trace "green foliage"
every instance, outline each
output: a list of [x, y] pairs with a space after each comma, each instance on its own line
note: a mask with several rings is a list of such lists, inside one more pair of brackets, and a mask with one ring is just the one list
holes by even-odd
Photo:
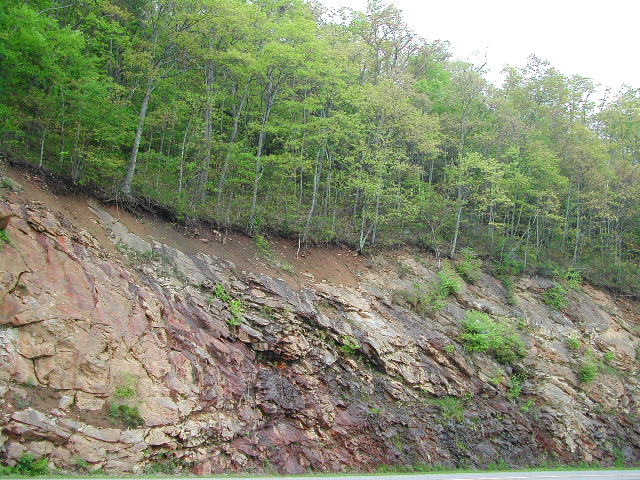
[[528, 413], [535, 404], [534, 400], [530, 399], [529, 399], [521, 405], [521, 411], [524, 413]]
[[446, 306], [446, 299], [451, 295], [455, 295], [459, 293], [461, 289], [461, 285], [457, 275], [446, 268], [438, 272], [439, 281], [434, 290], [428, 295], [427, 300], [428, 305], [434, 310], [436, 311], [440, 310]]
[[229, 301], [228, 306], [232, 317], [227, 320], [228, 326], [239, 326], [244, 320], [244, 307], [242, 301], [238, 299], [234, 299]]
[[572, 289], [579, 289], [583, 281], [581, 273], [571, 268], [565, 270], [557, 269], [554, 272], [554, 277]]
[[513, 400], [517, 399], [520, 395], [522, 391], [523, 385], [526, 379], [524, 375], [520, 374], [516, 374], [511, 376], [509, 380], [509, 384], [508, 397]]
[[466, 281], [473, 284], [480, 280], [482, 261], [477, 256], [476, 252], [469, 248], [464, 248], [461, 252], [463, 259], [459, 261], [455, 264], [455, 271]]
[[0, 476], [24, 476], [31, 477], [48, 475], [50, 471], [48, 459], [45, 458], [37, 459], [30, 453], [24, 453], [13, 467], [5, 466], [0, 465]]
[[561, 311], [568, 306], [568, 300], [566, 296], [567, 292], [565, 288], [561, 284], [556, 284], [556, 285], [548, 289], [544, 293], [544, 302], [548, 305], [557, 310]]
[[137, 378], [132, 375], [128, 373], [123, 376], [122, 383], [116, 387], [114, 392], [114, 396], [118, 398], [133, 398], [136, 394], [136, 390]]
[[0, 229], [0, 246], [4, 245], [2, 244], [11, 245], [11, 240], [6, 230], [2, 229], [1, 231]]
[[131, 406], [123, 404], [111, 403], [109, 410], [109, 416], [112, 420], [114, 422], [120, 423], [129, 428], [137, 428], [143, 426], [144, 422], [139, 413], [138, 406]]
[[451, 344], [449, 344], [444, 347], [444, 351], [448, 354], [453, 354], [455, 351], [455, 345]]
[[603, 360], [605, 364], [610, 365], [614, 363], [615, 361], [615, 353], [611, 351], [607, 352], [606, 352], [603, 357]]
[[451, 396], [446, 396], [444, 397], [427, 398], [427, 403], [439, 407], [441, 412], [442, 418], [446, 420], [454, 420], [461, 423], [464, 419], [464, 401], [459, 398]]
[[578, 373], [578, 377], [580, 381], [584, 383], [588, 383], [593, 381], [597, 378], [599, 371], [598, 364], [591, 359], [585, 359], [580, 367]]
[[340, 348], [345, 354], [352, 355], [356, 353], [361, 347], [356, 338], [350, 335], [343, 335], [341, 338], [342, 346], [341, 344]]
[[271, 257], [273, 253], [272, 246], [268, 239], [262, 234], [257, 234], [254, 240], [254, 243], [260, 255], [266, 258]]
[[582, 343], [581, 341], [578, 337], [572, 336], [567, 339], [567, 343], [569, 348], [574, 351], [579, 351], [582, 347]]
[[231, 296], [228, 294], [224, 285], [220, 283], [219, 283], [215, 285], [215, 286], [213, 294], [215, 298], [217, 298], [221, 300], [225, 303], [229, 303], [231, 300]]
[[526, 356], [526, 348], [524, 343], [510, 325], [500, 321], [494, 320], [487, 314], [479, 311], [469, 311], [463, 322], [463, 332], [460, 337], [464, 345], [466, 350], [473, 352], [491, 353], [499, 362], [507, 364], [512, 364]]
[[[100, 0], [65, 7], [48, 1], [0, 1], [0, 141], [3, 151], [117, 199], [130, 195], [121, 188], [131, 180], [131, 195], [189, 222], [201, 221], [254, 234], [257, 253], [290, 275], [294, 268], [276, 261], [264, 232], [299, 239], [304, 243], [340, 243], [362, 250], [410, 244], [455, 256], [458, 245], [468, 245], [486, 258], [499, 258], [495, 271], [505, 284], [510, 303], [516, 303], [507, 279], [528, 271], [556, 272], [556, 281], [565, 288], [577, 288], [584, 279], [634, 296], [640, 292], [640, 205], [637, 176], [640, 159], [640, 92], [628, 87], [595, 106], [596, 85], [585, 77], [564, 75], [541, 58], [531, 57], [527, 66], [507, 68], [503, 86], [491, 88], [482, 67], [454, 59], [445, 42], [429, 42], [414, 35], [395, 7], [373, 2], [365, 12], [347, 11], [335, 21], [317, 15], [313, 2], [235, 1], [181, 0], [156, 2]], [[454, 267], [466, 281], [475, 282], [480, 268], [476, 255], [466, 251]], [[443, 309], [448, 294], [436, 292], [428, 298], [427, 309]], [[562, 292], [556, 292], [549, 305], [563, 309]], [[572, 265], [572, 270], [558, 271], [556, 265]], [[400, 266], [400, 276], [411, 275]]]
[[513, 289], [514, 287], [513, 277], [506, 275], [502, 275], [497, 277], [502, 283], [506, 293], [507, 301], [510, 305], [517, 305], [517, 298], [515, 297]]

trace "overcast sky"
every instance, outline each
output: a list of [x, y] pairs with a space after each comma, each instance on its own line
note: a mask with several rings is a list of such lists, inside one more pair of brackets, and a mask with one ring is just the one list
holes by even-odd
[[[624, 83], [634, 87], [640, 87], [640, 0], [609, 0], [605, 1], [585, 0], [390, 0], [404, 11], [406, 21], [414, 31], [430, 40], [438, 39], [451, 41], [453, 54], [459, 58], [473, 58], [473, 51], [487, 52], [488, 66], [491, 70], [489, 78], [496, 82], [501, 78], [499, 73], [504, 64], [523, 65], [531, 52], [547, 60], [566, 75], [579, 74], [592, 78], [597, 82], [616, 89]], [[365, 10], [366, 0], [321, 0], [325, 5], [333, 7], [347, 6], [359, 10]]]

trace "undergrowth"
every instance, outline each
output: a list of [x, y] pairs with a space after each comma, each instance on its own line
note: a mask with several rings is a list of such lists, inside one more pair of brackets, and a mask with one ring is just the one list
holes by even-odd
[[475, 311], [469, 311], [463, 322], [463, 332], [460, 336], [466, 351], [488, 353], [492, 355], [500, 362], [504, 364], [512, 364], [526, 356], [526, 349], [525, 345], [513, 327], [504, 322], [492, 319], [489, 315], [483, 312]]

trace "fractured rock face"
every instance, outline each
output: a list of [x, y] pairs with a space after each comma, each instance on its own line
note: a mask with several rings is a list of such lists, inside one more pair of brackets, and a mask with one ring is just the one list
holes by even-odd
[[[466, 288], [440, 311], [421, 315], [394, 299], [394, 287], [412, 282], [369, 271], [358, 288], [322, 284], [300, 290], [263, 274], [238, 274], [231, 263], [211, 255], [189, 255], [165, 244], [145, 242], [96, 205], [91, 209], [116, 242], [145, 255], [128, 259], [108, 255], [93, 237], [36, 203], [23, 206], [8, 203], [0, 208], [0, 219], [13, 215], [8, 228], [13, 242], [0, 254], [0, 390], [0, 454], [11, 463], [27, 452], [46, 457], [60, 468], [71, 468], [78, 458], [110, 473], [141, 472], [150, 464], [162, 462], [197, 473], [278, 469], [282, 472], [372, 470], [381, 464], [469, 464], [481, 466], [501, 458], [515, 465], [553, 455], [563, 459], [612, 461], [611, 445], [619, 445], [630, 461], [640, 456], [640, 426], [634, 420], [640, 398], [637, 357], [640, 306], [588, 287], [571, 295], [572, 309], [555, 312], [542, 302], [545, 279], [522, 279], [516, 286], [518, 306], [508, 306], [501, 284], [490, 277]], [[466, 352], [458, 336], [467, 310], [480, 310], [518, 326], [529, 353], [517, 368], [496, 362], [490, 355]], [[602, 363], [597, 383], [580, 383], [577, 373], [590, 354]], [[438, 277], [424, 265], [407, 259], [416, 280], [428, 284]], [[581, 351], [569, 349], [567, 338], [581, 337]], [[513, 377], [521, 380], [521, 396], [513, 394]], [[216, 283], [224, 285], [228, 298], [214, 291]], [[394, 272], [381, 257], [382, 271]]]

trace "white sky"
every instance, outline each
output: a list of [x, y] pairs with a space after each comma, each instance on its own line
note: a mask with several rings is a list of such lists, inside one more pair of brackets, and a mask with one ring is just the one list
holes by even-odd
[[[449, 40], [455, 57], [463, 59], [473, 58], [473, 52], [487, 52], [489, 78], [497, 83], [501, 79], [500, 72], [505, 64], [523, 65], [531, 52], [548, 61], [566, 75], [577, 74], [589, 77], [601, 85], [613, 87], [614, 91], [624, 83], [634, 87], [640, 87], [640, 0], [423, 0], [389, 0], [403, 10], [406, 21], [413, 30], [429, 40]], [[326, 5], [332, 7], [346, 6], [360, 10], [365, 10], [366, 0], [320, 0]]]

